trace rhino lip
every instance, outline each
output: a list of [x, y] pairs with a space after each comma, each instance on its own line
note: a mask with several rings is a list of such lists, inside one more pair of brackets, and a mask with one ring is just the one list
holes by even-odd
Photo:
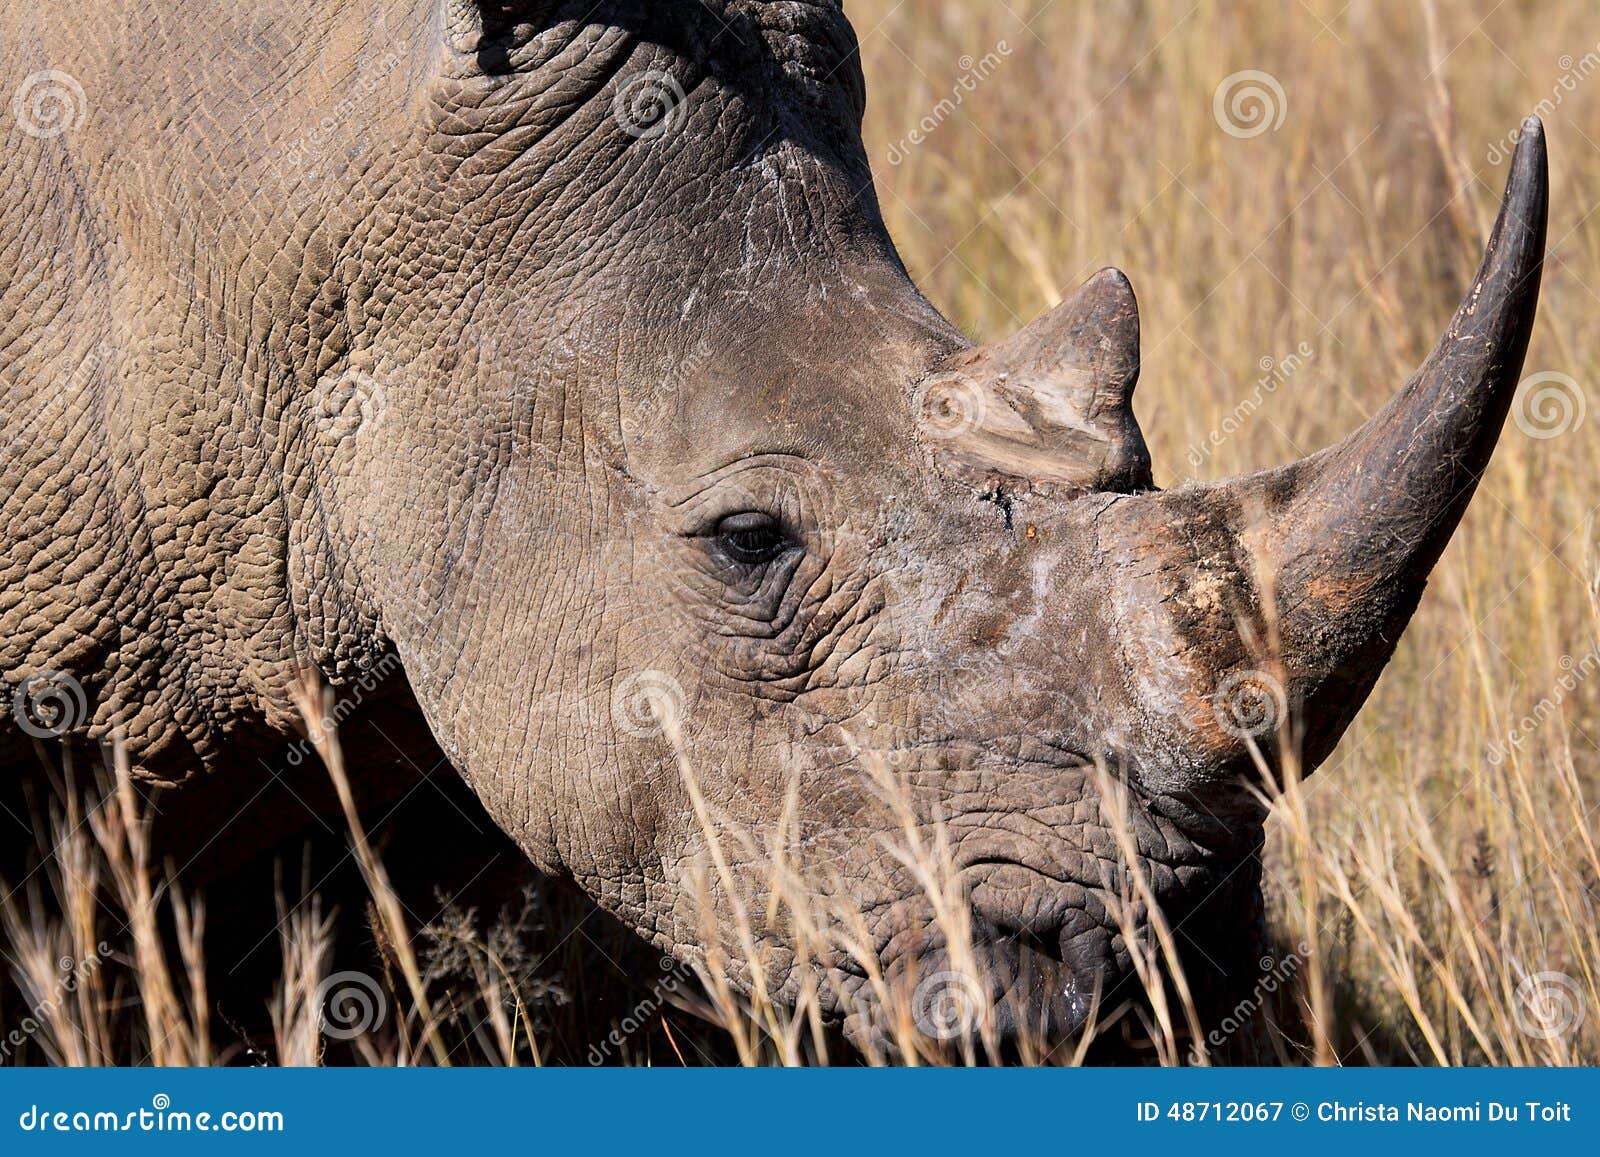
[[[997, 1060], [1013, 1059], [1025, 1041], [1035, 1050], [1057, 1050], [1092, 1029], [1098, 1038], [1111, 1022], [1099, 1007], [1106, 990], [1116, 983], [1108, 962], [1095, 961], [1067, 935], [1049, 935], [982, 922], [972, 938], [971, 972], [955, 967], [943, 945], [908, 962], [917, 980], [911, 1003], [919, 1031], [936, 1044], [956, 1052], [976, 1048], [980, 1056], [998, 1048]], [[874, 1036], [883, 1033], [883, 1026], [874, 1026]]]
[[1011, 973], [1008, 989], [995, 997], [993, 1014], [995, 1032], [1003, 1041], [1029, 1036], [1051, 1043], [1079, 1036], [1096, 1015], [1096, 1004], [1105, 985], [1105, 971], [1075, 960], [1065, 932], [1059, 933], [1053, 941], [1026, 931], [1018, 931], [1003, 938]]

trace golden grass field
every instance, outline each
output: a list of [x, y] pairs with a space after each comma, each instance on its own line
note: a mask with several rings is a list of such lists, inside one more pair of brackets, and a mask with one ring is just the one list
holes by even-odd
[[[1600, 417], [1583, 415], [1600, 372], [1600, 19], [1579, 0], [1409, 4], [1330, 0], [1225, 4], [1184, 0], [851, 0], [869, 91], [867, 136], [884, 213], [908, 266], [929, 297], [977, 340], [995, 337], [1030, 319], [1103, 264], [1125, 269], [1141, 298], [1144, 366], [1136, 407], [1163, 486], [1281, 463], [1333, 441], [1374, 413], [1428, 352], [1475, 268], [1505, 180], [1510, 132], [1536, 107], [1545, 118], [1552, 163], [1550, 239], [1540, 316], [1525, 373], [1535, 376], [1392, 664], [1332, 759], [1279, 800], [1269, 827], [1267, 897], [1280, 982], [1256, 1001], [1254, 1058], [1285, 1063], [1600, 1064], [1600, 752], [1593, 741], [1600, 695], [1600, 563], [1594, 552]], [[635, 954], [564, 893], [544, 898], [522, 944], [460, 928], [417, 930], [391, 900], [378, 850], [361, 857], [385, 998], [399, 1010], [351, 1058], [371, 1063], [581, 1063], [622, 1017], [633, 1022], [607, 1063], [804, 1062], [840, 1056], [805, 1017], [742, 1002], [723, 983], [661, 985], [653, 953]], [[16, 1056], [34, 1062], [266, 1060], [310, 1064], [326, 1057], [314, 996], [326, 967], [332, 916], [303, 903], [283, 925], [284, 977], [274, 1001], [272, 1038], [218, 1051], [204, 987], [202, 930], [178, 922], [179, 950], [161, 947], [150, 910], [198, 915], [194, 901], [153, 887], [131, 799], [57, 845], [63, 921], [21, 896], [5, 908], [13, 977], [33, 996], [48, 990], [58, 957], [92, 955], [104, 922], [84, 888], [133, 918], [131, 933]], [[1183, 1010], [1158, 1005], [1150, 1059], [1170, 1063], [1202, 1059], [1182, 1037]], [[880, 1061], [939, 1060], [908, 1037]], [[456, 981], [441, 983], [439, 944], [454, 945]]]

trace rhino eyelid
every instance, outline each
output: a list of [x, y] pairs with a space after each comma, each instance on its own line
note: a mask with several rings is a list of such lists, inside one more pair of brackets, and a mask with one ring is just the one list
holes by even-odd
[[786, 529], [781, 519], [760, 511], [743, 511], [721, 517], [712, 529], [711, 536], [720, 552], [734, 565], [742, 567], [765, 566], [789, 553], [798, 545], [796, 537]]

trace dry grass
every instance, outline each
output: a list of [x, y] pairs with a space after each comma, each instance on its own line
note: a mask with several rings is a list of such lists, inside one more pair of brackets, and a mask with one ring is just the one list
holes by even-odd
[[[1162, 484], [1227, 475], [1287, 460], [1335, 440], [1380, 407], [1436, 340], [1477, 261], [1505, 179], [1505, 136], [1542, 101], [1552, 156], [1552, 208], [1543, 300], [1527, 370], [1567, 374], [1583, 396], [1596, 384], [1600, 296], [1600, 59], [1600, 36], [1582, 5], [1189, 4], [919, 4], [858, 0], [853, 6], [871, 92], [868, 133], [886, 216], [910, 268], [931, 298], [980, 339], [1003, 333], [1037, 314], [1101, 264], [1123, 267], [1141, 294], [1144, 367], [1137, 407]], [[1595, 843], [1600, 764], [1591, 735], [1597, 698], [1592, 510], [1600, 491], [1591, 425], [1535, 439], [1513, 424], [1393, 663], [1333, 759], [1278, 807], [1270, 827], [1268, 902], [1282, 944], [1309, 943], [1311, 959], [1283, 1016], [1280, 1047], [1287, 1057], [1391, 1062], [1594, 1063], [1600, 1059]], [[1245, 139], [1220, 130], [1213, 97], [1224, 78], [1248, 68], [1272, 74], [1284, 91], [1281, 126]], [[956, 88], [966, 56], [980, 62], [1004, 40], [1011, 52], [898, 166], [885, 163], [906, 133]], [[1543, 1039], [1541, 1026], [1559, 1027], [1564, 1001], [1588, 1011], [1582, 1027]], [[1287, 356], [1310, 349], [1286, 376]]]
[[[1506, 173], [1490, 150], [1543, 99], [1552, 155], [1551, 241], [1541, 316], [1527, 368], [1567, 374], [1583, 393], [1595, 382], [1600, 230], [1600, 72], [1580, 75], [1598, 36], [1582, 5], [1384, 5], [1325, 0], [1288, 4], [853, 1], [871, 95], [868, 138], [890, 227], [926, 293], [977, 338], [996, 336], [1035, 315], [1104, 263], [1125, 268], [1142, 296], [1145, 367], [1138, 408], [1163, 484], [1281, 462], [1334, 440], [1376, 409], [1429, 349], [1474, 266]], [[1552, 438], [1532, 438], [1512, 426], [1388, 673], [1328, 766], [1274, 799], [1266, 888], [1279, 959], [1247, 1010], [1256, 1054], [1288, 1063], [1600, 1064], [1598, 757], [1593, 742], [1598, 612], [1591, 507], [1599, 479], [1587, 423]], [[90, 796], [70, 760], [40, 828], [47, 865], [2, 908], [11, 992], [37, 1024], [7, 1058], [58, 1063], [626, 1063], [816, 1063], [845, 1057], [804, 992], [797, 1011], [740, 995], [729, 976], [762, 976], [757, 933], [770, 920], [797, 931], [808, 952], [851, 954], [861, 937], [848, 912], [825, 910], [778, 857], [770, 895], [716, 941], [698, 985], [639, 956], [604, 965], [626, 946], [578, 932], [591, 915], [574, 899], [543, 895], [499, 930], [468, 918], [423, 927], [400, 906], [353, 807], [346, 809], [369, 893], [369, 977], [388, 1014], [380, 1026], [343, 1041], [324, 990], [349, 923], [313, 896], [283, 888], [279, 978], [260, 1039], [211, 1023], [203, 954], [206, 909], [150, 864], [139, 807], [119, 766]], [[1158, 934], [1135, 962], [1150, 991], [1152, 1058], [1166, 1064], [1226, 1057], [1237, 1041], [1197, 1050], [1181, 988], [1160, 983], [1171, 957]], [[1249, 68], [1272, 74], [1286, 99], [1281, 127], [1247, 139], [1220, 130], [1212, 102], [1222, 78]], [[871, 976], [895, 1023], [874, 1062], [987, 1060], [984, 1034], [951, 1056], [917, 1034], [907, 991]], [[959, 946], [964, 910], [944, 857], [907, 826], [902, 851]], [[954, 109], [934, 114], [967, 69], [1006, 42], [1006, 52]], [[513, 958], [531, 938], [549, 941], [553, 957], [531, 965]], [[909, 130], [931, 114], [940, 121], [919, 146], [902, 147]], [[337, 738], [317, 742], [338, 779]], [[707, 888], [727, 869], [709, 857]]]

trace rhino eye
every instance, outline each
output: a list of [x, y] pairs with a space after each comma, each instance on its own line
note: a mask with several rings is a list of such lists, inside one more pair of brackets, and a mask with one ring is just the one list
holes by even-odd
[[725, 517], [718, 523], [715, 533], [716, 541], [724, 553], [734, 562], [746, 566], [764, 565], [775, 560], [785, 553], [793, 544], [777, 520], [766, 514], [757, 512], [746, 512]]

